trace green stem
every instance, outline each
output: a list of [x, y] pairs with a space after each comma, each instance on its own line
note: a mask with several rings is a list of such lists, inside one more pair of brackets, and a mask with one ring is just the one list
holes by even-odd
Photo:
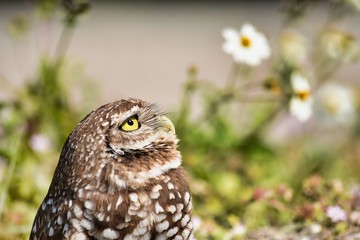
[[71, 26], [66, 25], [61, 34], [56, 48], [55, 55], [55, 59], [59, 59], [61, 60], [65, 56], [68, 49], [70, 45], [70, 43], [73, 33], [73, 27]]
[[231, 88], [233, 88], [235, 86], [238, 74], [237, 66], [238, 67], [234, 62], [230, 68], [228, 75], [228, 77], [226, 87]]
[[9, 188], [13, 178], [21, 150], [20, 151], [21, 141], [23, 139], [24, 133], [25, 132], [21, 131], [18, 136], [14, 139], [12, 144], [10, 145], [10, 149], [12, 149], [11, 153], [10, 154], [10, 164], [7, 170], [6, 178], [5, 179], [1, 187], [0, 194], [0, 219], [4, 213], [4, 209], [5, 203]]

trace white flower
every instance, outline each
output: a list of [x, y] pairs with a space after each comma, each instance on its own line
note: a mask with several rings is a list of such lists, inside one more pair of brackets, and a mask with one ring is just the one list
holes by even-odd
[[44, 135], [38, 134], [33, 134], [29, 140], [29, 144], [30, 146], [34, 151], [41, 152], [47, 151], [51, 146], [50, 140], [46, 137]]
[[347, 124], [352, 123], [355, 119], [356, 114], [354, 104], [354, 96], [350, 89], [338, 84], [332, 83], [328, 83], [320, 88], [317, 94], [319, 99], [320, 111], [323, 115], [332, 117], [335, 122], [342, 124]]
[[291, 85], [293, 89], [294, 94], [290, 101], [290, 113], [301, 121], [305, 121], [309, 119], [311, 117], [312, 113], [312, 109], [313, 101], [310, 90], [310, 85], [306, 78], [297, 73], [293, 73], [291, 77]]
[[281, 34], [280, 41], [280, 50], [282, 58], [287, 62], [293, 64], [299, 64], [305, 61], [306, 57], [306, 40], [301, 34], [297, 32], [292, 30], [289, 30]]
[[326, 215], [334, 222], [342, 221], [346, 221], [347, 218], [346, 215], [345, 211], [337, 205], [335, 206], [329, 206], [326, 211]]
[[263, 34], [258, 32], [251, 24], [247, 23], [241, 27], [240, 32], [232, 28], [227, 28], [222, 31], [222, 34], [225, 39], [225, 42], [222, 47], [225, 52], [232, 55], [235, 62], [247, 64], [253, 66], [259, 65], [262, 60], [269, 58], [270, 54], [270, 50], [267, 39]]
[[360, 50], [359, 46], [356, 40], [356, 37], [346, 32], [340, 30], [334, 29], [326, 29], [322, 34], [320, 40], [320, 45], [324, 53], [331, 59], [336, 60], [340, 60], [346, 62], [354, 62], [359, 58]]
[[233, 236], [237, 236], [244, 235], [246, 232], [246, 226], [245, 226], [242, 224], [240, 223], [238, 223], [234, 225], [231, 231], [231, 232]]
[[247, 230], [246, 226], [240, 223], [236, 223], [229, 232], [225, 235], [224, 239], [233, 239], [237, 237], [243, 236], [245, 235]]
[[320, 224], [314, 223], [309, 226], [309, 230], [311, 234], [315, 234], [315, 235], [320, 233], [322, 230], [322, 228]]

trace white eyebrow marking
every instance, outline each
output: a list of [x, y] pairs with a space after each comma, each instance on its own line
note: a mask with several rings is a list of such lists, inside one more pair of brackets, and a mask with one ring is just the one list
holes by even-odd
[[140, 112], [140, 107], [137, 105], [134, 106], [130, 109], [127, 111], [123, 113], [121, 113], [121, 118], [118, 119], [119, 123], [121, 123], [127, 119], [128, 118]]

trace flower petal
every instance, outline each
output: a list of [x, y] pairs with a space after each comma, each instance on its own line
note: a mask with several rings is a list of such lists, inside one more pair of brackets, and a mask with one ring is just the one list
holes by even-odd
[[303, 76], [296, 72], [294, 72], [291, 76], [291, 85], [293, 89], [295, 92], [304, 91], [309, 91], [310, 89], [310, 85], [307, 79], [303, 77]]
[[238, 32], [235, 29], [231, 28], [224, 28], [222, 32], [222, 36], [227, 40], [238, 40], [239, 36]]
[[290, 101], [290, 114], [298, 118], [302, 122], [307, 120], [311, 117], [312, 113], [312, 98], [307, 99], [309, 100], [304, 101], [297, 97], [293, 97]]

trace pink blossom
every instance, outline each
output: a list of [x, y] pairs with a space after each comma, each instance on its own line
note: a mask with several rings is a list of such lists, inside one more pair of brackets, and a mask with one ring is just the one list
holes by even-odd
[[33, 134], [29, 140], [29, 144], [31, 148], [35, 151], [40, 152], [44, 152], [50, 149], [51, 145], [50, 140], [45, 136], [41, 134]]
[[330, 206], [326, 209], [326, 213], [327, 217], [328, 217], [334, 222], [342, 221], [346, 221], [347, 218], [346, 215], [345, 211], [340, 207], [337, 205], [335, 206]]

